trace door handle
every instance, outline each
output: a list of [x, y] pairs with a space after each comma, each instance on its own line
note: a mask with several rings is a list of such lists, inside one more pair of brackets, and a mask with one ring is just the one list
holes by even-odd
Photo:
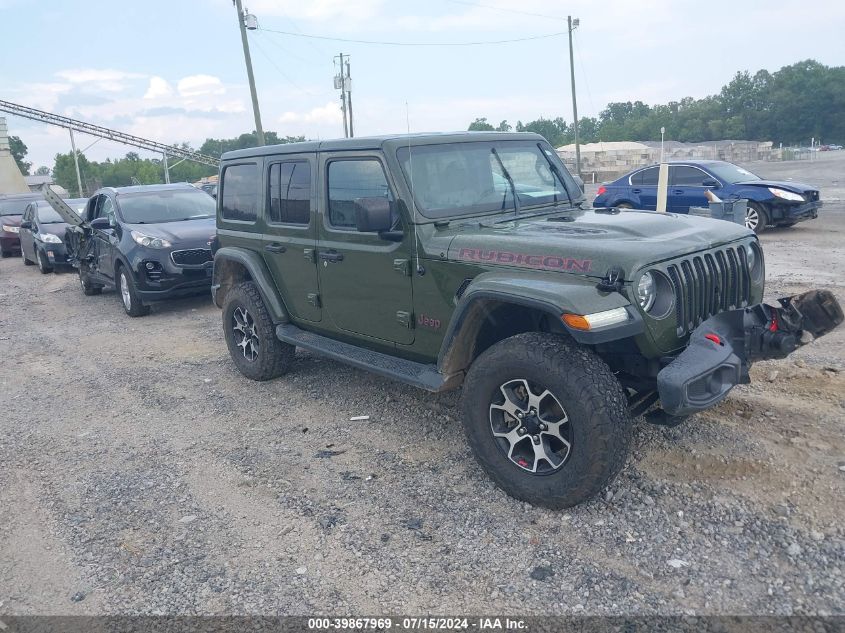
[[333, 250], [324, 252], [320, 252], [319, 255], [320, 259], [327, 262], [339, 262], [344, 259], [344, 255]]
[[673, 189], [673, 194], [681, 195], [685, 192], [683, 190], [679, 189], [675, 189], [674, 191]]
[[286, 251], [286, 247], [281, 244], [277, 243], [266, 244], [264, 248], [266, 251], [274, 253], [283, 253]]
[[639, 194], [643, 191], [641, 189], [637, 188], [633, 189], [630, 191], [634, 194]]

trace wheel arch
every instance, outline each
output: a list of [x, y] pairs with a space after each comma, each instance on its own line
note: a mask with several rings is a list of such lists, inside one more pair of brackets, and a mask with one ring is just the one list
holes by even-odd
[[595, 282], [570, 279], [550, 283], [548, 279], [518, 275], [503, 279], [490, 278], [484, 273], [472, 283], [460, 300], [447, 329], [438, 357], [438, 369], [445, 375], [454, 375], [466, 371], [476, 358], [495, 343], [518, 334], [535, 331], [563, 334], [579, 343], [594, 344], [633, 336], [645, 330], [642, 321], [629, 309], [632, 319], [630, 323], [601, 332], [584, 332], [570, 329], [560, 318], [565, 313], [587, 314], [631, 305], [621, 294], [601, 292], [596, 289]]
[[227, 294], [237, 284], [246, 281], [251, 281], [255, 284], [272, 319], [275, 324], [286, 323], [290, 321], [287, 309], [275, 289], [275, 284], [269, 271], [261, 256], [249, 250], [233, 247], [224, 247], [217, 250], [215, 254], [211, 290], [213, 301], [218, 307], [222, 308]]

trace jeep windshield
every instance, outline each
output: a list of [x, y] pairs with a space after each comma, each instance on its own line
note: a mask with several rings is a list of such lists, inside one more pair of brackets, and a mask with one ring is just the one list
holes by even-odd
[[120, 211], [124, 221], [130, 224], [152, 224], [208, 218], [214, 217], [216, 209], [216, 203], [214, 199], [199, 190], [191, 191], [171, 191], [162, 191], [133, 194], [123, 194], [119, 196]]
[[[403, 147], [397, 150], [397, 157], [418, 209], [422, 215], [432, 219], [499, 212], [503, 210], [522, 211], [563, 202], [569, 205], [583, 194], [551, 148], [542, 143], [521, 141], [481, 141]], [[518, 198], [518, 205], [514, 199], [514, 189]]]

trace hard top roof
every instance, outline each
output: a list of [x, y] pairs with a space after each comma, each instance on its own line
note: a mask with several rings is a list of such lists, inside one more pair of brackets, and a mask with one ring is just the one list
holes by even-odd
[[172, 184], [137, 185], [120, 187], [103, 187], [96, 191], [94, 195], [107, 191], [119, 195], [147, 193], [152, 193], [162, 191], [195, 191], [199, 193], [204, 193], [189, 183], [174, 183]]
[[409, 145], [423, 145], [480, 141], [517, 140], [545, 141], [543, 137], [538, 134], [527, 132], [487, 132], [466, 131], [458, 132], [381, 135], [377, 136], [302, 142], [240, 149], [224, 153], [222, 157], [223, 162], [246, 158], [269, 155], [336, 151], [374, 150], [392, 147], [396, 148]]

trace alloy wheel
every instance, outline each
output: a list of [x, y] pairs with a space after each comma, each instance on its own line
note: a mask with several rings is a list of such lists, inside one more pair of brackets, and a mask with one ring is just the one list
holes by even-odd
[[748, 206], [746, 211], [745, 222], [745, 227], [752, 230], [756, 230], [759, 224], [760, 218], [758, 213], [756, 209], [752, 206]]
[[524, 379], [514, 379], [502, 384], [489, 407], [490, 426], [497, 445], [510, 461], [522, 470], [539, 475], [550, 474], [560, 469], [570, 456], [572, 448], [572, 430], [568, 416], [560, 402], [548, 389]]
[[120, 278], [120, 289], [122, 300], [127, 311], [131, 310], [132, 306], [132, 301], [127, 278], [125, 273], [121, 271]]
[[253, 362], [258, 358], [259, 350], [259, 340], [256, 325], [252, 316], [245, 307], [237, 306], [233, 312], [232, 317], [232, 325], [235, 343], [237, 347], [241, 348], [243, 355], [248, 361]]

